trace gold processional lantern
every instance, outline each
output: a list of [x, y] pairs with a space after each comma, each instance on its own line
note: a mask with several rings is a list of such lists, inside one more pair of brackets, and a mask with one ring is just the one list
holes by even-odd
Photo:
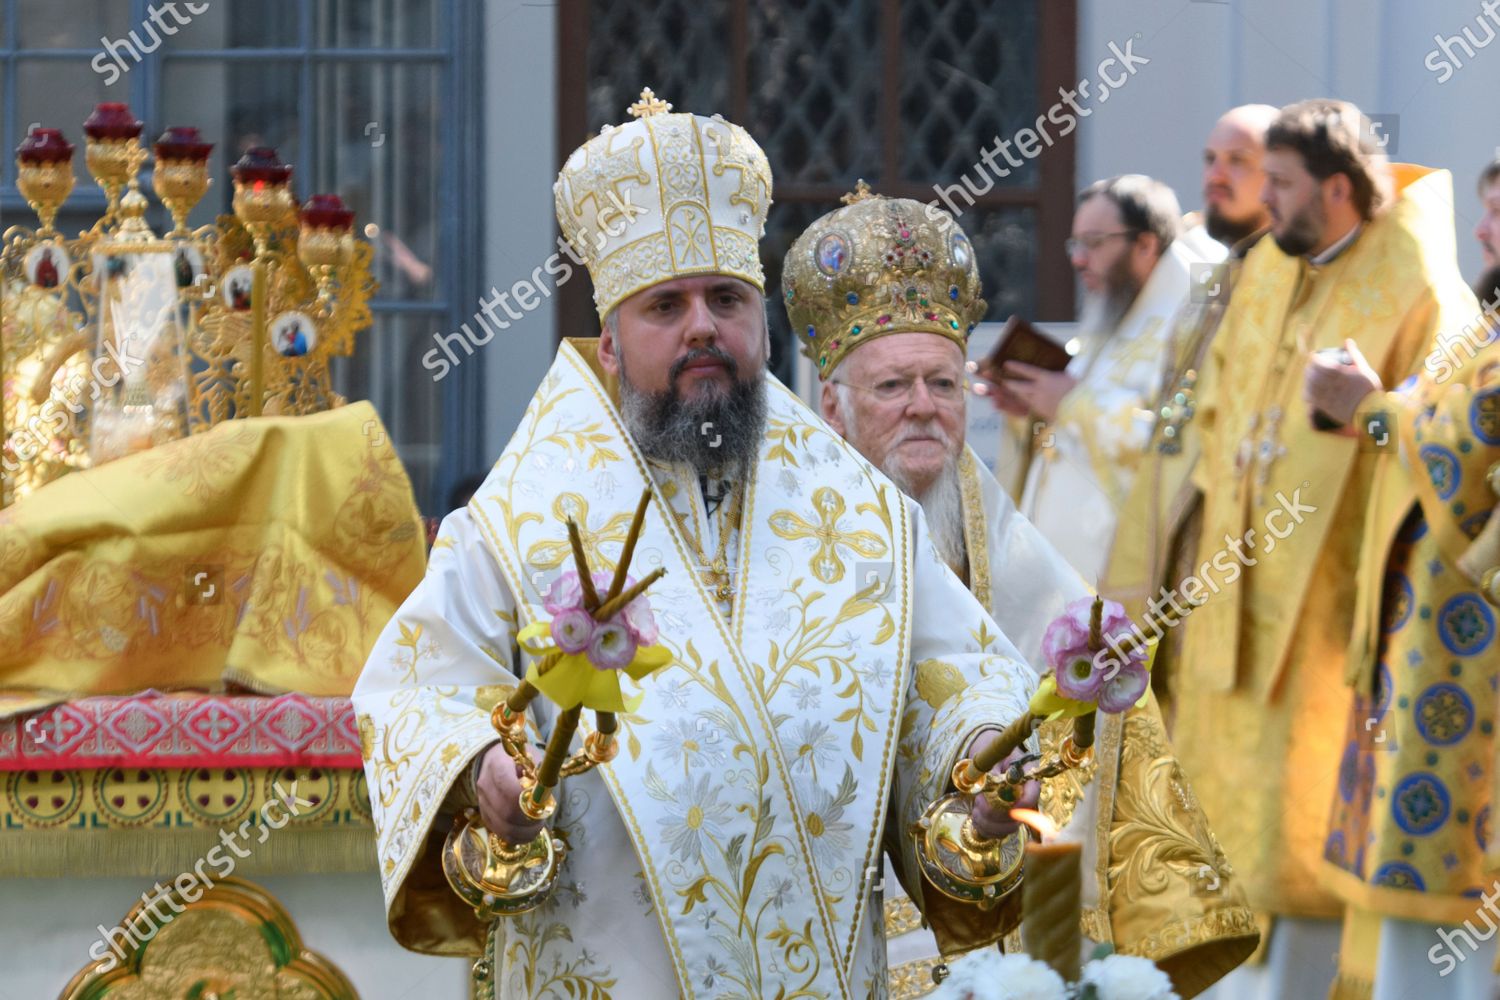
[[234, 214], [220, 216], [214, 224], [190, 230], [186, 219], [211, 186], [207, 165], [212, 148], [193, 127], [170, 127], [155, 144], [151, 185], [175, 222], [172, 231], [158, 237], [144, 219], [150, 203], [140, 189], [139, 174], [152, 155], [140, 143], [143, 126], [123, 103], [104, 103], [84, 122], [86, 167], [107, 198], [106, 213], [72, 240], [56, 229], [54, 220], [74, 188], [73, 147], [59, 129], [34, 128], [17, 149], [18, 187], [38, 217], [38, 228], [10, 227], [0, 248], [0, 507], [63, 474], [204, 430], [224, 420], [264, 414], [296, 415], [324, 410], [345, 402], [333, 389], [328, 359], [352, 353], [356, 334], [370, 325], [371, 247], [353, 236], [353, 215], [335, 194], [314, 195], [299, 209], [290, 186], [292, 171], [269, 147], [250, 149], [232, 169]]

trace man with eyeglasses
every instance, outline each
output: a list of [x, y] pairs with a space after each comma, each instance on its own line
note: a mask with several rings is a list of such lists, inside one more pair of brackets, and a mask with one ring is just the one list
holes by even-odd
[[1143, 175], [1131, 174], [1098, 181], [1080, 193], [1071, 236], [1064, 245], [1084, 287], [1077, 353], [1065, 372], [1053, 372], [1017, 361], [1006, 361], [991, 397], [1003, 412], [1033, 420], [1032, 455], [1019, 508], [1089, 582], [1098, 583], [1106, 566], [1119, 512], [1127, 501], [1153, 426], [1151, 407], [1161, 386], [1175, 318], [1188, 302], [1193, 266], [1222, 260], [1226, 250], [1199, 227], [1183, 234], [1178, 200], [1168, 186]]
[[[831, 426], [921, 506], [938, 556], [961, 578], [1037, 672], [1044, 670], [1043, 632], [1071, 600], [1090, 595], [1089, 588], [1051, 544], [1017, 512], [1013, 502], [965, 442], [964, 347], [985, 306], [972, 247], [951, 215], [915, 201], [880, 197], [861, 185], [844, 207], [817, 221], [792, 244], [784, 268], [784, 298], [794, 331], [822, 376], [820, 411]], [[1225, 974], [1252, 952], [1259, 935], [1204, 817], [1189, 798], [1172, 791], [1187, 784], [1171, 753], [1154, 703], [1101, 719], [1095, 770], [1046, 780], [1042, 798], [1052, 820], [1075, 830], [1086, 845], [1085, 871], [1113, 873], [1093, 887], [1097, 900], [1086, 917], [1088, 935], [1126, 953], [1150, 957], [1171, 975], [1181, 995], [1192, 996]], [[932, 935], [921, 928], [919, 911], [888, 870], [885, 909], [892, 998], [919, 997], [930, 990], [939, 951]], [[1125, 865], [1125, 856], [1151, 849], [1141, 834], [1151, 823], [1164, 824], [1196, 860], [1186, 867]], [[961, 698], [966, 687], [958, 673], [932, 664], [918, 683], [918, 698], [934, 705]], [[1044, 724], [1041, 741], [1052, 746], [1069, 723]], [[1120, 753], [1127, 730], [1133, 750], [1128, 757]]]

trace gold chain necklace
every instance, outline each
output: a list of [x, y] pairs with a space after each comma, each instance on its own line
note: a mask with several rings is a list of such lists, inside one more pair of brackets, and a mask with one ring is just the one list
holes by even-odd
[[[715, 556], [710, 560], [696, 531], [689, 534], [705, 584], [711, 588], [716, 599], [725, 604], [733, 599], [733, 581], [727, 562], [728, 543], [733, 523], [738, 520], [742, 504], [742, 486], [736, 485], [728, 502], [722, 506], [719, 516], [719, 528]], [[711, 517], [705, 510], [705, 529]]]

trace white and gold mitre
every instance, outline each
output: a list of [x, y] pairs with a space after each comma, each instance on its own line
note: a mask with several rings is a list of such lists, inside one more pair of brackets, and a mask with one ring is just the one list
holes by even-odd
[[647, 88], [628, 110], [635, 119], [619, 127], [608, 126], [572, 154], [564, 164], [554, 188], [556, 212], [562, 234], [586, 264], [593, 280], [596, 306], [601, 320], [623, 300], [648, 287], [682, 276], [720, 272], [744, 280], [765, 291], [758, 246], [771, 200], [772, 180], [767, 157], [744, 129], [721, 118], [673, 112]]

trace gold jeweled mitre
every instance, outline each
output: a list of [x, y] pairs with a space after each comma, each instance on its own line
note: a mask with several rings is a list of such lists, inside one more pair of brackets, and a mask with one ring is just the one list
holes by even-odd
[[585, 263], [593, 279], [595, 304], [601, 321], [623, 300], [646, 288], [682, 276], [722, 272], [765, 290], [758, 245], [771, 201], [772, 179], [767, 157], [745, 130], [721, 118], [670, 112], [671, 106], [646, 89], [628, 112], [636, 119], [618, 127], [608, 126], [568, 157], [554, 187], [556, 212], [562, 234]]
[[986, 309], [972, 245], [951, 214], [914, 200], [876, 196], [861, 179], [856, 191], [844, 197], [845, 206], [820, 218], [796, 239], [787, 255], [783, 275], [783, 294], [791, 325], [804, 354], [817, 363], [820, 378], [827, 380], [850, 350], [876, 337], [897, 332], [928, 332], [948, 337], [962, 348]]

